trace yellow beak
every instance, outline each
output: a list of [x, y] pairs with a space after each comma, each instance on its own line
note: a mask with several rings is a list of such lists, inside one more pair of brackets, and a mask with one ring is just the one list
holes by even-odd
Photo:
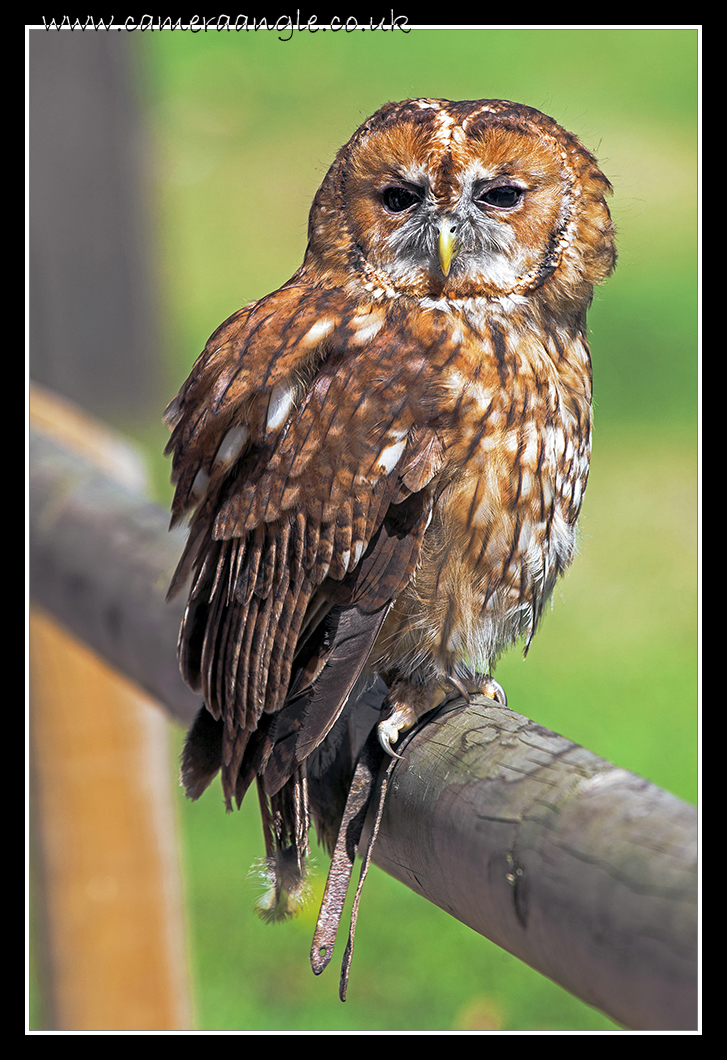
[[439, 233], [438, 250], [441, 268], [444, 276], [447, 277], [450, 271], [452, 260], [456, 255], [458, 247], [455, 231], [455, 227], [451, 221], [447, 219], [442, 222]]

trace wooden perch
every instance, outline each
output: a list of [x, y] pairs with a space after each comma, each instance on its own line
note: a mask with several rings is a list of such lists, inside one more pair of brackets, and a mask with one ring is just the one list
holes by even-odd
[[[685, 1030], [697, 1028], [697, 813], [693, 807], [509, 709], [478, 698], [467, 706], [456, 700], [408, 739], [393, 773], [374, 858], [382, 868], [465, 923], [626, 1026], [634, 1029]], [[167, 514], [44, 434], [32, 430], [30, 491], [31, 595], [95, 651], [161, 701], [176, 719], [189, 720], [198, 702], [178, 678], [175, 645], [181, 606], [165, 604], [166, 586], [182, 547], [182, 536], [167, 534]]]
[[410, 739], [392, 778], [374, 856], [376, 864], [451, 914], [627, 1027], [641, 1029], [685, 1029], [697, 1027], [697, 814], [694, 807], [511, 710], [480, 698], [441, 713]]

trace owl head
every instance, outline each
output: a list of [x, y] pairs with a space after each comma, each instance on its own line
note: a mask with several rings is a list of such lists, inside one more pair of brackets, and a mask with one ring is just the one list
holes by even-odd
[[544, 114], [521, 104], [495, 100], [453, 102], [439, 99], [417, 99], [387, 104], [369, 118], [340, 150], [314, 200], [310, 216], [306, 264], [335, 282], [338, 275], [378, 296], [445, 299], [526, 299], [535, 292], [575, 301], [587, 307], [594, 285], [611, 273], [615, 260], [614, 231], [605, 198], [612, 188], [593, 157], [577, 139]]

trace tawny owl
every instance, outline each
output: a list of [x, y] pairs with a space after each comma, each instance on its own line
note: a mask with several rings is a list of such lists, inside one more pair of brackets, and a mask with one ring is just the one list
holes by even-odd
[[577, 521], [587, 480], [591, 430], [591, 370], [585, 323], [594, 285], [608, 277], [615, 263], [614, 232], [605, 198], [611, 188], [592, 155], [554, 120], [529, 107], [505, 101], [416, 99], [382, 106], [339, 152], [312, 203], [304, 263], [283, 287], [235, 313], [213, 335], [165, 417], [172, 430], [174, 521], [191, 512], [190, 538], [171, 591], [193, 576], [179, 640], [183, 676], [205, 699], [184, 751], [183, 777], [189, 795], [196, 799], [220, 768], [227, 806], [240, 803], [253, 778], [259, 786], [272, 884], [265, 909], [272, 918], [292, 911], [301, 891], [309, 821], [307, 781], [372, 673], [382, 677], [389, 691], [377, 732], [385, 750], [453, 689], [505, 699], [491, 672], [500, 653], [520, 638], [529, 644], [556, 581], [573, 559]]

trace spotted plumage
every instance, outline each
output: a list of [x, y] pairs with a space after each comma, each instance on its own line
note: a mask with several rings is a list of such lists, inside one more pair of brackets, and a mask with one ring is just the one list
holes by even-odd
[[422, 99], [384, 105], [340, 150], [312, 203], [304, 264], [282, 288], [235, 313], [214, 333], [167, 414], [175, 485], [173, 520], [191, 516], [190, 538], [171, 591], [192, 580], [179, 646], [182, 672], [206, 703], [187, 741], [182, 771], [189, 794], [196, 798], [220, 768], [227, 805], [240, 802], [253, 779], [260, 788], [272, 881], [268, 914], [284, 915], [296, 904], [307, 848], [309, 775], [363, 682], [378, 673], [390, 688], [379, 736], [385, 748], [452, 689], [501, 694], [490, 673], [500, 653], [522, 637], [529, 644], [556, 581], [573, 559], [577, 521], [588, 474], [591, 427], [591, 373], [585, 321], [594, 286], [609, 276], [615, 261], [613, 230], [605, 198], [611, 188], [592, 155], [569, 133], [532, 108], [503, 101], [454, 102]]

